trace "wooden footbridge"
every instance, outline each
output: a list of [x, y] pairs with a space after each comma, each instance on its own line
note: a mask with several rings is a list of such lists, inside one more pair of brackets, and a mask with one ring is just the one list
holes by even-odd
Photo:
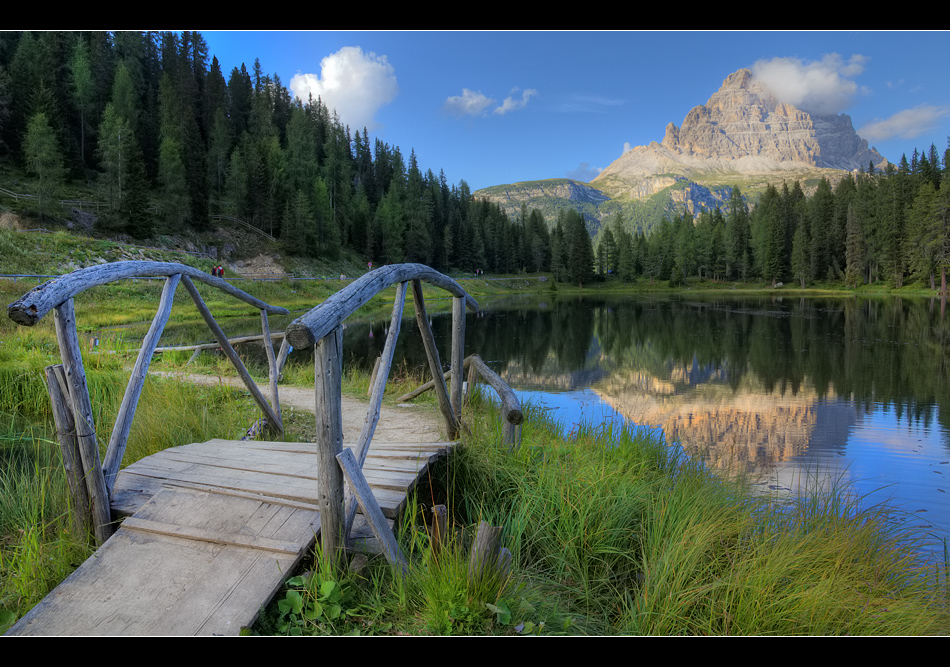
[[[278, 355], [274, 354], [267, 314], [289, 314], [197, 269], [174, 263], [120, 262], [80, 270], [42, 284], [8, 307], [9, 317], [29, 327], [52, 310], [63, 364], [47, 367], [46, 376], [77, 523], [87, 528], [98, 544], [97, 552], [9, 630], [8, 635], [235, 635], [249, 625], [319, 538], [324, 557], [331, 558], [371, 537], [399, 574], [407, 567], [391, 528], [410, 492], [433, 458], [445, 455], [456, 442], [462, 418], [463, 367], [468, 366], [470, 386], [477, 372], [499, 392], [509, 440], [516, 440], [522, 416], [514, 393], [475, 356], [463, 359], [465, 310], [479, 307], [457, 282], [423, 265], [410, 264], [387, 266], [368, 273], [288, 325]], [[279, 368], [289, 349], [314, 347], [316, 442], [210, 440], [169, 449], [119, 469], [147, 369], [171, 310], [176, 285], [183, 283], [222, 349], [264, 413], [263, 424], [272, 437], [283, 433], [278, 388]], [[73, 297], [90, 287], [139, 276], [166, 277], [157, 312], [135, 363], [103, 461], [100, 455], [75, 323]], [[435, 443], [382, 443], [373, 441], [408, 289], [412, 289], [416, 319], [422, 335], [448, 440]], [[341, 399], [342, 323], [377, 293], [393, 285], [397, 286], [389, 333], [372, 381], [368, 412], [353, 449], [343, 447]], [[196, 281], [223, 291], [259, 309], [270, 372], [269, 401], [254, 382], [195, 287]], [[453, 327], [450, 372], [444, 371], [425, 311], [421, 280], [446, 290], [453, 296]]]

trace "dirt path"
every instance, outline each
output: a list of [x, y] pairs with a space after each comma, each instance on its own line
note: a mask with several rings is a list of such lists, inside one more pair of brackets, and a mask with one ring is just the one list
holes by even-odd
[[[421, 405], [401, 404], [397, 406], [383, 406], [373, 439], [377, 442], [436, 442], [442, 439], [440, 423], [432, 411]], [[369, 403], [344, 396], [342, 402], [344, 441], [347, 445], [356, 443], [366, 417]], [[282, 412], [291, 407], [313, 413], [315, 404], [314, 390], [280, 385], [278, 391]], [[243, 382], [238, 378], [181, 373], [164, 373], [154, 373], [174, 377], [198, 384], [223, 385], [244, 388]], [[269, 386], [258, 385], [263, 395], [269, 397], [270, 390]]]

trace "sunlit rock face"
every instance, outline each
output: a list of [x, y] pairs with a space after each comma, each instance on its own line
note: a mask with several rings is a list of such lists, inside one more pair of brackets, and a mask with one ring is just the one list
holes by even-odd
[[886, 166], [887, 161], [854, 132], [850, 117], [845, 114], [826, 116], [813, 115], [790, 104], [777, 101], [763, 84], [755, 80], [750, 70], [743, 69], [727, 76], [719, 90], [710, 97], [706, 104], [694, 107], [679, 126], [669, 122], [662, 142], [634, 148], [619, 158], [592, 181], [595, 186], [626, 182], [631, 195], [642, 189], [636, 183], [660, 174], [677, 174], [689, 177], [715, 173], [766, 174], [772, 172], [794, 172], [811, 169], [857, 170], [874, 164], [877, 169]]

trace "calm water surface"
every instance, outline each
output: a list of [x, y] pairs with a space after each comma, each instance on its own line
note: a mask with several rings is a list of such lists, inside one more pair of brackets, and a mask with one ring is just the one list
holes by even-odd
[[[686, 452], [718, 470], [756, 475], [760, 488], [779, 495], [807, 487], [846, 483], [870, 502], [891, 500], [899, 520], [927, 526], [940, 540], [950, 532], [950, 386], [948, 382], [950, 315], [942, 315], [939, 300], [896, 298], [716, 298], [525, 298], [482, 304], [483, 312], [468, 315], [465, 354], [478, 353], [524, 397], [546, 407], [568, 433], [578, 423], [624, 422], [661, 430], [668, 442], [679, 441]], [[387, 322], [349, 326], [343, 348], [357, 359], [373, 359], [382, 350]], [[423, 366], [426, 360], [413, 325], [407, 321], [397, 354], [411, 364]], [[432, 317], [444, 362], [450, 345], [450, 316]]]
[[[525, 399], [543, 406], [568, 434], [578, 423], [626, 423], [659, 430], [669, 443], [678, 442], [688, 454], [723, 472], [752, 474], [763, 491], [782, 495], [802, 488], [846, 483], [870, 502], [892, 501], [897, 519], [925, 526], [940, 540], [950, 535], [950, 314], [943, 315], [939, 300], [894, 298], [645, 297], [602, 299], [552, 296], [485, 301], [480, 312], [467, 315], [466, 354], [477, 353]], [[389, 316], [375, 323], [349, 322], [344, 337], [346, 361], [371, 368], [385, 341]], [[428, 368], [414, 320], [404, 321], [396, 353], [397, 362]], [[444, 364], [449, 357], [451, 316], [431, 314], [440, 305], [427, 303]], [[259, 318], [248, 318], [246, 332], [226, 327], [230, 336], [260, 332]], [[300, 351], [288, 362], [310, 363], [310, 351]], [[163, 339], [163, 344], [195, 343], [193, 331], [179, 341]], [[287, 322], [271, 319], [271, 331], [281, 331]]]

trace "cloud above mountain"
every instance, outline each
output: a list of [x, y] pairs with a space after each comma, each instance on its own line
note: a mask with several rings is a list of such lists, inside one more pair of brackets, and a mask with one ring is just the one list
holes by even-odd
[[836, 52], [824, 56], [821, 60], [808, 62], [798, 58], [782, 57], [757, 61], [751, 68], [754, 79], [764, 84], [775, 98], [805, 111], [819, 115], [838, 114], [848, 109], [863, 90], [854, 79], [863, 72], [869, 58], [856, 53], [846, 60]]
[[315, 100], [318, 96], [328, 109], [335, 110], [343, 123], [358, 128], [376, 129], [379, 125], [375, 118], [379, 109], [394, 100], [399, 90], [394, 68], [388, 61], [387, 56], [363, 51], [359, 46], [347, 46], [321, 60], [321, 74], [299, 73], [292, 77], [289, 87], [294, 95], [305, 102], [311, 94]]

